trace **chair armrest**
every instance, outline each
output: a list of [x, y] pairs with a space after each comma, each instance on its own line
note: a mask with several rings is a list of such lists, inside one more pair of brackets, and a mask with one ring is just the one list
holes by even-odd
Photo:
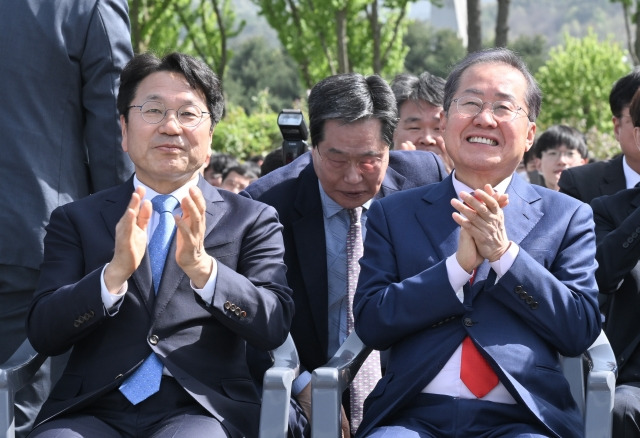
[[341, 416], [342, 394], [349, 385], [372, 349], [364, 345], [354, 330], [330, 360], [322, 367], [313, 370], [311, 383], [312, 387], [312, 437], [327, 437], [336, 438], [340, 436], [341, 426]]
[[614, 353], [604, 332], [602, 332], [584, 355], [590, 368], [586, 382], [585, 423], [586, 438], [594, 438], [611, 437], [612, 429], [612, 411], [614, 402], [615, 386], [617, 374], [617, 364]]
[[286, 437], [288, 428], [288, 420], [292, 382], [299, 375], [299, 360], [296, 348], [292, 338], [289, 334], [284, 343], [279, 347], [271, 352], [274, 362], [272, 366], [266, 371], [263, 380], [263, 387], [259, 434], [260, 438], [273, 438]]
[[13, 438], [15, 432], [14, 415], [14, 396], [16, 392], [30, 381], [38, 370], [47, 357], [42, 354], [36, 353], [28, 340], [25, 340], [9, 359], [0, 366], [0, 432], [0, 436]]

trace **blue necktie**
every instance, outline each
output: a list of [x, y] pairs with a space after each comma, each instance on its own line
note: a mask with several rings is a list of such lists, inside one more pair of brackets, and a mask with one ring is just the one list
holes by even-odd
[[[158, 195], [152, 199], [153, 210], [159, 213], [159, 222], [148, 245], [148, 249], [155, 292], [157, 293], [168, 251], [175, 228], [175, 222], [172, 211], [178, 206], [178, 200], [171, 195]], [[153, 351], [138, 369], [121, 385], [119, 389], [131, 403], [135, 405], [157, 392], [158, 392], [162, 375], [163, 365]]]

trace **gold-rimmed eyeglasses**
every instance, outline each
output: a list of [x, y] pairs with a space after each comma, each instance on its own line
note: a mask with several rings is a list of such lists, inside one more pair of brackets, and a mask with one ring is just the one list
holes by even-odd
[[528, 113], [520, 106], [510, 101], [505, 101], [485, 102], [478, 97], [465, 95], [452, 100], [456, 105], [456, 109], [459, 114], [466, 118], [474, 118], [484, 110], [485, 105], [489, 105], [494, 119], [498, 122], [506, 122], [513, 121], [521, 110], [528, 118]]
[[[147, 101], [140, 105], [132, 105], [128, 107], [129, 109], [134, 108], [139, 108], [139, 111], [144, 121], [150, 124], [158, 124], [164, 120], [168, 112], [174, 109], [167, 109], [162, 102], [154, 101]], [[196, 127], [201, 123], [205, 115], [209, 115], [210, 113], [201, 110], [198, 106], [191, 104], [185, 104], [176, 109], [176, 117], [179, 123], [186, 127]]]

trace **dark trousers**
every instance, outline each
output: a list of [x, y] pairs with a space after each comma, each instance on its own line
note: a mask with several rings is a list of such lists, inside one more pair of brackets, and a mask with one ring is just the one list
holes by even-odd
[[430, 394], [419, 394], [411, 404], [406, 407], [390, 421], [388, 425], [376, 428], [366, 436], [370, 438], [489, 438], [525, 438], [546, 438], [550, 436], [548, 431], [543, 426], [536, 422], [526, 408], [516, 404], [503, 404], [480, 400], [460, 399], [442, 395]]
[[230, 436], [220, 422], [201, 406], [171, 377], [163, 376], [159, 392], [134, 406], [116, 389], [110, 392], [94, 403], [77, 412], [58, 417], [39, 426], [30, 434], [28, 438], [163, 438], [178, 437], [201, 438], [226, 438]]
[[614, 404], [612, 422], [613, 420], [612, 436], [616, 438], [640, 438], [640, 383], [636, 382], [627, 382], [617, 386], [615, 392]]

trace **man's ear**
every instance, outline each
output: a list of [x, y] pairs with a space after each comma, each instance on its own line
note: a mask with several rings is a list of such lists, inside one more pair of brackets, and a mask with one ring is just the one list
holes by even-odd
[[120, 117], [120, 121], [122, 138], [121, 145], [124, 152], [128, 152], [128, 146], [127, 127], [127, 123], [123, 114]]

